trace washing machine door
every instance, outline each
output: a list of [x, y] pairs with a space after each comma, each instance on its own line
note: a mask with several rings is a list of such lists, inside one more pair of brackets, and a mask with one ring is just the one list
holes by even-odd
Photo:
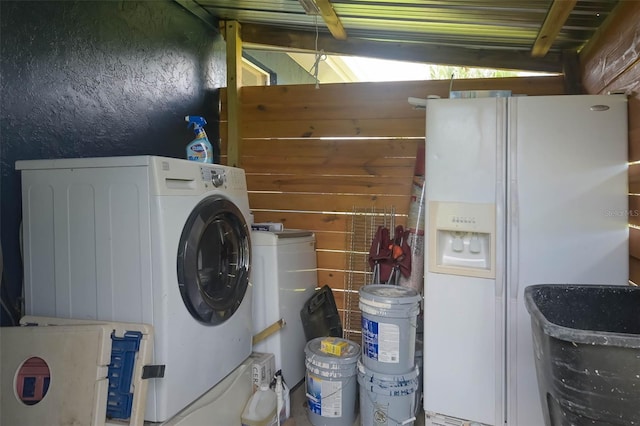
[[222, 196], [212, 196], [203, 200], [194, 208], [183, 229], [178, 250], [177, 266], [178, 282], [183, 301], [191, 314], [195, 319], [207, 325], [219, 325], [231, 317], [240, 305], [246, 293], [249, 280], [250, 256], [250, 234], [248, 226], [242, 214], [235, 204]]

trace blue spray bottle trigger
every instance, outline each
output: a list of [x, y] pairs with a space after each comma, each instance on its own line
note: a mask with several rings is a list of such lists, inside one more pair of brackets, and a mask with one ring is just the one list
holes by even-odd
[[188, 123], [187, 128], [193, 126], [194, 130], [197, 134], [198, 131], [203, 128], [203, 126], [207, 124], [206, 120], [203, 117], [199, 116], [185, 116], [185, 121], [189, 122]]
[[203, 127], [206, 123], [206, 120], [200, 116], [185, 116], [185, 119], [188, 123], [187, 128], [192, 126], [195, 134], [195, 139], [187, 146], [186, 150], [187, 160], [209, 163], [213, 163], [213, 149], [211, 144], [208, 139]]

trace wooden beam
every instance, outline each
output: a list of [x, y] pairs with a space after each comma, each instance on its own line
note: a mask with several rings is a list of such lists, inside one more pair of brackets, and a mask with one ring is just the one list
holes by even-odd
[[564, 24], [577, 3], [577, 0], [554, 0], [550, 8], [542, 25], [532, 48], [531, 57], [544, 57], [548, 52]]
[[562, 56], [565, 90], [566, 94], [583, 94], [584, 92], [581, 82], [581, 69], [580, 69], [578, 53], [572, 50], [564, 50]]
[[241, 28], [240, 24], [235, 21], [227, 21], [224, 27], [225, 31], [226, 47], [227, 73], [227, 111], [228, 119], [227, 124], [228, 128], [227, 153], [227, 166], [240, 167], [241, 151], [241, 138], [240, 131], [241, 127], [240, 106], [240, 94], [242, 70], [242, 49]]
[[[419, 43], [379, 42], [360, 39], [351, 37], [347, 40], [339, 41], [326, 34], [318, 34], [318, 48], [328, 53], [370, 57], [423, 63], [503, 69], [513, 69], [544, 72], [561, 73], [562, 69], [561, 54], [553, 52], [542, 58], [532, 58], [527, 51], [513, 51], [478, 49], [455, 47], [445, 47]], [[261, 45], [277, 46], [289, 49], [297, 49], [315, 51], [315, 33], [303, 31], [284, 30], [264, 25], [246, 23], [242, 25], [241, 36], [244, 43], [253, 43]]]
[[333, 37], [339, 40], [346, 40], [347, 36], [346, 32], [339, 18], [336, 14], [332, 4], [330, 0], [314, 0], [319, 10], [322, 17]]

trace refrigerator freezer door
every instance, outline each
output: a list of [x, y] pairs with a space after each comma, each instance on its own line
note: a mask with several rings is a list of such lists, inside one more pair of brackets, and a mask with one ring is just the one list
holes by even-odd
[[[499, 278], [458, 275], [429, 270], [430, 244], [426, 243], [425, 259], [424, 354], [424, 407], [426, 411], [493, 425], [503, 423], [504, 403], [504, 315], [503, 280]], [[487, 99], [451, 100], [429, 100], [427, 107], [427, 124], [426, 151], [426, 165], [428, 176], [426, 183], [426, 198], [428, 203], [438, 205], [465, 203], [469, 205], [490, 205], [495, 213], [494, 224], [481, 232], [495, 233], [495, 241], [504, 240], [504, 226], [495, 225], [503, 222], [504, 174], [505, 99]], [[504, 269], [504, 249], [496, 246], [495, 263], [495, 276], [502, 277]], [[426, 223], [435, 227], [438, 221], [431, 217], [437, 209], [429, 209], [426, 213]], [[452, 250], [472, 249], [470, 242]], [[455, 214], [463, 218], [474, 214]]]
[[544, 424], [538, 391], [533, 354], [530, 319], [524, 304], [524, 288], [529, 285], [550, 283], [603, 284], [628, 284], [627, 223], [627, 143], [626, 98], [622, 96], [556, 96], [510, 98], [509, 161], [509, 204], [507, 280], [508, 301], [507, 330], [508, 425], [537, 426]]

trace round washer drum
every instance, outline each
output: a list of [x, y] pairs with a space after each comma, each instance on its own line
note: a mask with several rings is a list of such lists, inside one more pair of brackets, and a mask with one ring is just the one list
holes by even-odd
[[183, 301], [191, 314], [195, 319], [207, 325], [219, 325], [231, 317], [240, 305], [246, 293], [249, 280], [250, 256], [250, 240], [248, 226], [242, 214], [236, 205], [225, 198], [218, 196], [212, 196], [203, 200], [194, 208], [183, 229], [178, 250], [177, 265], [178, 283]]

